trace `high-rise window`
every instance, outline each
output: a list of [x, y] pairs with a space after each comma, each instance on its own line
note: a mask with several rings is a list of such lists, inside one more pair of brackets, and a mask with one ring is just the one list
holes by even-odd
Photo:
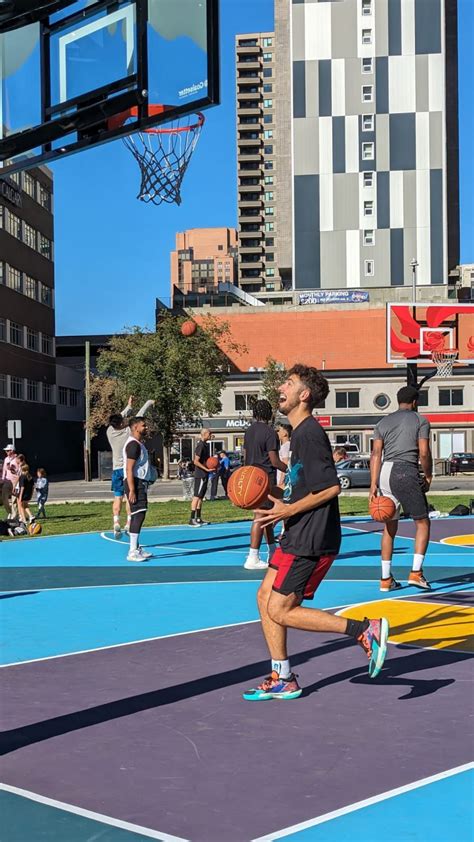
[[367, 28], [362, 30], [362, 44], [364, 45], [368, 45], [372, 44], [372, 29]]
[[36, 184], [34, 177], [29, 173], [26, 170], [23, 174], [23, 189], [31, 198], [36, 198], [35, 194], [35, 190]]
[[29, 350], [38, 351], [39, 345], [39, 336], [37, 331], [31, 328], [27, 327], [26, 333], [27, 335], [27, 347]]
[[362, 145], [362, 156], [363, 160], [374, 160], [374, 142], [363, 142]]
[[363, 240], [364, 246], [373, 246], [375, 243], [375, 233], [373, 229], [366, 229], [363, 233]]
[[39, 386], [38, 382], [28, 379], [27, 382], [27, 401], [38, 401], [39, 393]]
[[362, 131], [374, 131], [374, 114], [364, 114], [362, 117]]
[[374, 173], [370, 171], [364, 171], [363, 176], [363, 186], [366, 187], [372, 188], [373, 187], [374, 179]]
[[369, 103], [373, 102], [373, 86], [371, 85], [363, 85], [362, 88], [362, 102]]
[[14, 214], [10, 211], [8, 211], [7, 215], [6, 226], [6, 231], [17, 239], [21, 239], [21, 219]]
[[8, 266], [8, 286], [12, 289], [18, 292], [22, 292], [22, 284], [21, 271], [11, 266]]
[[24, 400], [24, 383], [23, 378], [12, 376], [10, 378], [10, 398], [15, 399]]
[[365, 260], [364, 263], [364, 273], [366, 277], [370, 277], [374, 275], [374, 261], [372, 260]]
[[372, 74], [373, 72], [373, 58], [371, 57], [363, 57], [362, 60], [362, 65], [361, 69], [363, 74]]
[[33, 227], [25, 222], [23, 222], [23, 242], [31, 248], [36, 250], [36, 236], [37, 232]]
[[374, 202], [371, 200], [366, 200], [363, 204], [363, 208], [364, 216], [373, 216], [374, 212]]
[[24, 332], [23, 330], [23, 326], [15, 322], [10, 321], [10, 343], [18, 346], [23, 347], [24, 341], [23, 336]]

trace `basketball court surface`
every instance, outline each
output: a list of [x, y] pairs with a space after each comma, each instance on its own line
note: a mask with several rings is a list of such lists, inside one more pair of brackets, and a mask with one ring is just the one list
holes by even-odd
[[[210, 525], [195, 531], [186, 526], [145, 528], [142, 542], [154, 556], [147, 565], [126, 563], [127, 543], [96, 533], [4, 543], [1, 601], [5, 645], [3, 656], [2, 838], [11, 842], [162, 839], [225, 842], [282, 839], [339, 842], [355, 838], [441, 842], [472, 840], [472, 736], [468, 732], [472, 693], [472, 556], [474, 518], [434, 520], [425, 569], [434, 587], [428, 593], [405, 587], [395, 594], [381, 595], [378, 589], [381, 526], [368, 520], [345, 519], [342, 552], [316, 595], [315, 605], [356, 617], [387, 615], [392, 626], [386, 666], [377, 680], [369, 680], [364, 652], [346, 637], [289, 632], [292, 664], [305, 690], [301, 699], [282, 704], [245, 702], [240, 695], [268, 673], [268, 658], [258, 623], [255, 598], [261, 574], [243, 569], [249, 541], [249, 522]], [[394, 559], [394, 574], [406, 580], [413, 550], [413, 524], [402, 521]]]

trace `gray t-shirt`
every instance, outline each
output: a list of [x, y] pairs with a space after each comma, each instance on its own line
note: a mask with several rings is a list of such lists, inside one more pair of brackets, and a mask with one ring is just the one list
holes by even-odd
[[[112, 452], [113, 470], [123, 469], [124, 465], [123, 456], [123, 450], [126, 442], [130, 435], [130, 429], [126, 425], [123, 429], [117, 430], [109, 424], [106, 433]], [[140, 408], [136, 414], [138, 416], [142, 416], [153, 403], [150, 399]], [[126, 417], [132, 414], [132, 408], [127, 406], [121, 413], [122, 417]]]
[[385, 417], [377, 424], [374, 430], [374, 439], [383, 441], [383, 461], [407, 462], [418, 465], [419, 456], [418, 439], [430, 439], [430, 424], [426, 418], [411, 410], [399, 410]]

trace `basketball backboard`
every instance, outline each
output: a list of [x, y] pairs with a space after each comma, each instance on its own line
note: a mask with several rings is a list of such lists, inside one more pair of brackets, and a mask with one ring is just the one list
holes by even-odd
[[[164, 123], [181, 115], [203, 110], [219, 101], [218, 0], [85, 0], [27, 4], [22, 0], [11, 0], [11, 7], [19, 12], [29, 5], [37, 11], [15, 17], [0, 15], [0, 174], [5, 175], [146, 128]], [[165, 106], [162, 111], [148, 106]]]
[[431, 364], [431, 355], [433, 351], [458, 349], [459, 353], [457, 363], [474, 364], [474, 305], [454, 301], [446, 304], [437, 304], [417, 303], [412, 305], [391, 303], [387, 305], [387, 363], [408, 363]]

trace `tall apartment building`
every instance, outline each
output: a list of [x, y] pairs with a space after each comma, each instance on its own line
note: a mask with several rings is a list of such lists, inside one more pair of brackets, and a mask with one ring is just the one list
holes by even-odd
[[237, 234], [235, 228], [195, 228], [176, 234], [176, 249], [170, 253], [171, 298], [174, 303], [176, 289], [184, 296], [191, 293], [206, 294], [217, 292], [220, 284], [236, 285], [237, 277]]
[[459, 222], [457, 92], [457, 0], [292, 0], [276, 0], [276, 43], [291, 44], [292, 93], [293, 249], [294, 283], [295, 289], [400, 286], [412, 284], [411, 259], [417, 259], [417, 285], [447, 285], [449, 271], [459, 263]]
[[22, 450], [28, 448], [28, 458], [46, 459], [48, 432], [56, 423], [55, 360], [54, 337], [55, 333], [52, 184], [52, 175], [45, 166], [0, 179], [0, 447], [7, 442], [7, 420], [22, 420], [22, 440], [17, 443]]
[[276, 210], [276, 203], [279, 186], [279, 173], [277, 167], [276, 125], [277, 119], [275, 41], [275, 34], [271, 32], [236, 35], [237, 130], [238, 222], [239, 254], [238, 283], [245, 292], [262, 295], [280, 290], [286, 276], [279, 271], [278, 250], [279, 222]]

